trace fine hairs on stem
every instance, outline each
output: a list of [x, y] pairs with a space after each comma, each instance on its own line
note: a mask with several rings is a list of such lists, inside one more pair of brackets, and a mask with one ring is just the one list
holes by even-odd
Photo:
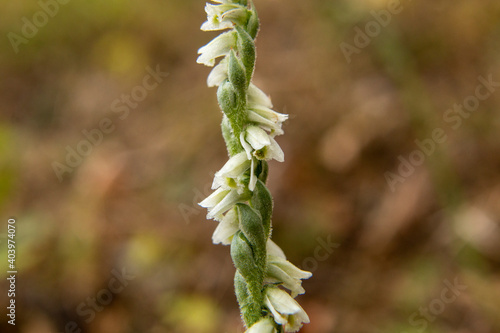
[[273, 199], [266, 185], [269, 159], [284, 162], [284, 154], [274, 137], [284, 134], [281, 124], [288, 119], [287, 115], [274, 111], [270, 98], [252, 83], [256, 56], [255, 41], [259, 28], [259, 19], [253, 2], [244, 0], [216, 0], [206, 4], [207, 21], [200, 28], [205, 31], [225, 31], [199, 50], [197, 62], [213, 68], [207, 79], [208, 87], [218, 87], [217, 97], [223, 116], [221, 127], [229, 157], [228, 161], [215, 175], [212, 187], [214, 192], [199, 204], [208, 210], [207, 219], [215, 219], [219, 223], [212, 237], [215, 244], [230, 245], [230, 253], [236, 269], [234, 280], [235, 292], [247, 333], [258, 333], [298, 332], [304, 323], [309, 323], [309, 317], [294, 298], [305, 292], [300, 281], [311, 277], [311, 273], [299, 269], [287, 260], [282, 250], [271, 240]]

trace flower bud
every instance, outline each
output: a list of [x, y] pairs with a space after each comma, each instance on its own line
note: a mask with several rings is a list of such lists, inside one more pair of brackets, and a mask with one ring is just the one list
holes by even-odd
[[246, 73], [245, 69], [233, 50], [231, 50], [229, 55], [228, 72], [228, 76], [229, 80], [240, 95], [241, 96], [245, 95], [245, 92], [247, 88], [247, 84]]
[[256, 263], [253, 255], [253, 251], [251, 246], [249, 242], [241, 231], [238, 231], [234, 236], [231, 243], [231, 256], [236, 268], [246, 280], [248, 284], [262, 284], [263, 278], [263, 271]]
[[218, 102], [222, 110], [228, 117], [231, 122], [231, 116], [238, 107], [238, 98], [236, 90], [233, 84], [228, 81], [224, 81], [219, 87], [217, 92], [217, 96]]
[[259, 28], [260, 24], [256, 10], [254, 5], [252, 3], [251, 7], [250, 14], [247, 25], [247, 29], [246, 29], [249, 34], [251, 38], [255, 39], [257, 35]]
[[238, 35], [237, 45], [238, 49], [243, 65], [246, 69], [247, 81], [250, 82], [252, 77], [256, 58], [255, 49], [255, 45], [254, 41], [247, 31], [246, 31], [240, 27], [236, 26], [235, 29]]
[[273, 200], [271, 195], [269, 191], [262, 181], [258, 180], [251, 199], [251, 206], [259, 212], [261, 216], [264, 229], [267, 237], [269, 236], [270, 232], [271, 216], [273, 208]]
[[236, 89], [234, 85], [229, 81], [224, 81], [219, 87], [217, 92], [217, 96], [219, 104], [222, 110], [228, 118], [235, 136], [238, 137], [240, 136], [245, 125], [247, 121], [247, 114], [248, 113], [244, 112], [246, 106], [246, 102], [245, 97], [238, 94]]
[[238, 213], [240, 228], [251, 246], [253, 251], [255, 260], [260, 267], [264, 267], [266, 258], [266, 246], [267, 238], [260, 214], [256, 210], [245, 204], [237, 204], [236, 207]]

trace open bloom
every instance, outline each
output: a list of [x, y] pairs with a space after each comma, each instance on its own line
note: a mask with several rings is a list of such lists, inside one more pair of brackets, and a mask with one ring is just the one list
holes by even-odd
[[276, 323], [283, 325], [286, 332], [297, 332], [301, 328], [303, 323], [309, 323], [310, 321], [308, 316], [302, 308], [289, 294], [275, 286], [267, 286], [264, 297], [265, 305], [271, 312]]
[[276, 327], [275, 326], [271, 318], [267, 317], [260, 320], [249, 328], [245, 333], [277, 333]]
[[282, 150], [273, 137], [275, 135], [270, 135], [258, 126], [249, 126], [245, 131], [241, 133], [240, 137], [240, 141], [249, 159], [253, 156], [261, 160], [269, 160], [274, 159], [280, 162], [284, 162], [284, 154]]
[[246, 16], [247, 12], [246, 8], [241, 5], [237, 4], [230, 3], [227, 1], [220, 5], [206, 4], [205, 10], [207, 14], [207, 21], [203, 23], [200, 30], [207, 31], [211, 31], [227, 29], [233, 27], [233, 22], [237, 22], [243, 20]]
[[237, 154], [230, 158], [222, 168], [222, 169], [216, 172], [212, 186], [212, 189], [216, 189], [220, 187], [227, 189], [237, 189], [240, 194], [244, 191], [243, 184], [237, 181], [238, 177], [242, 176], [245, 171], [251, 166], [251, 161], [247, 159], [246, 152], [242, 152]]
[[283, 286], [291, 291], [293, 297], [295, 298], [297, 295], [306, 293], [301, 284], [301, 280], [310, 278], [312, 275], [312, 273], [305, 271], [301, 270], [291, 263], [285, 259], [281, 257], [267, 254], [267, 260], [266, 283], [282, 283]]
[[215, 59], [219, 57], [228, 55], [232, 48], [236, 48], [237, 34], [235, 31], [230, 31], [221, 34], [214, 39], [206, 45], [202, 47], [197, 51], [200, 55], [197, 60], [197, 63], [203, 64], [212, 68], [215, 64]]

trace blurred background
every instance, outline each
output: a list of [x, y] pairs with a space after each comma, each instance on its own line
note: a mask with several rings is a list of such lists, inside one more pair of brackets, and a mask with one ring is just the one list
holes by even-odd
[[[500, 90], [500, 3], [494, 0], [466, 1], [355, 0], [255, 1], [261, 20], [255, 83], [271, 96], [276, 110], [291, 115], [278, 141], [285, 153], [285, 163], [271, 162], [269, 185], [275, 200], [273, 239], [296, 265], [313, 272], [314, 276], [303, 283], [307, 293], [297, 298], [312, 320], [300, 332], [327, 333], [500, 332]], [[210, 238], [216, 225], [196, 203], [209, 194], [212, 176], [228, 159], [219, 126], [221, 118], [214, 88], [205, 87], [209, 68], [196, 64], [197, 50], [218, 34], [198, 30], [205, 17], [203, 0], [151, 0], [143, 1], [2, 1], [0, 69], [0, 111], [1, 305], [7, 305], [7, 218], [16, 217], [17, 270], [16, 327], [7, 324], [4, 313], [0, 322], [1, 332], [46, 333], [73, 332], [229, 333], [243, 332], [232, 284], [234, 271], [227, 246], [213, 245]]]

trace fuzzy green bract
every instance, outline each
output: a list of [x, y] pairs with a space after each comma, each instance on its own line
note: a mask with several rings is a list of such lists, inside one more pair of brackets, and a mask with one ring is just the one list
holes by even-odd
[[[228, 151], [229, 159], [215, 175], [212, 187], [214, 192], [199, 204], [208, 210], [207, 218], [216, 220], [219, 224], [213, 235], [213, 242], [230, 246], [231, 257], [236, 268], [234, 281], [236, 294], [242, 317], [248, 333], [298, 332], [304, 323], [310, 322], [307, 315], [294, 298], [305, 292], [300, 283], [313, 275], [309, 272], [302, 271], [287, 260], [281, 249], [271, 240], [273, 200], [270, 192], [265, 184], [268, 176], [268, 161], [273, 159], [283, 163], [284, 154], [274, 137], [284, 133], [281, 127], [289, 116], [274, 111], [271, 100], [265, 93], [252, 83], [256, 57], [255, 39], [259, 30], [259, 19], [252, 1], [216, 0], [206, 4], [207, 21], [200, 28], [206, 31], [219, 30], [223, 32], [206, 45], [200, 48], [197, 62], [213, 68], [207, 80], [207, 86], [218, 86], [217, 99], [223, 114], [221, 129]], [[292, 291], [290, 295], [284, 289]]]

